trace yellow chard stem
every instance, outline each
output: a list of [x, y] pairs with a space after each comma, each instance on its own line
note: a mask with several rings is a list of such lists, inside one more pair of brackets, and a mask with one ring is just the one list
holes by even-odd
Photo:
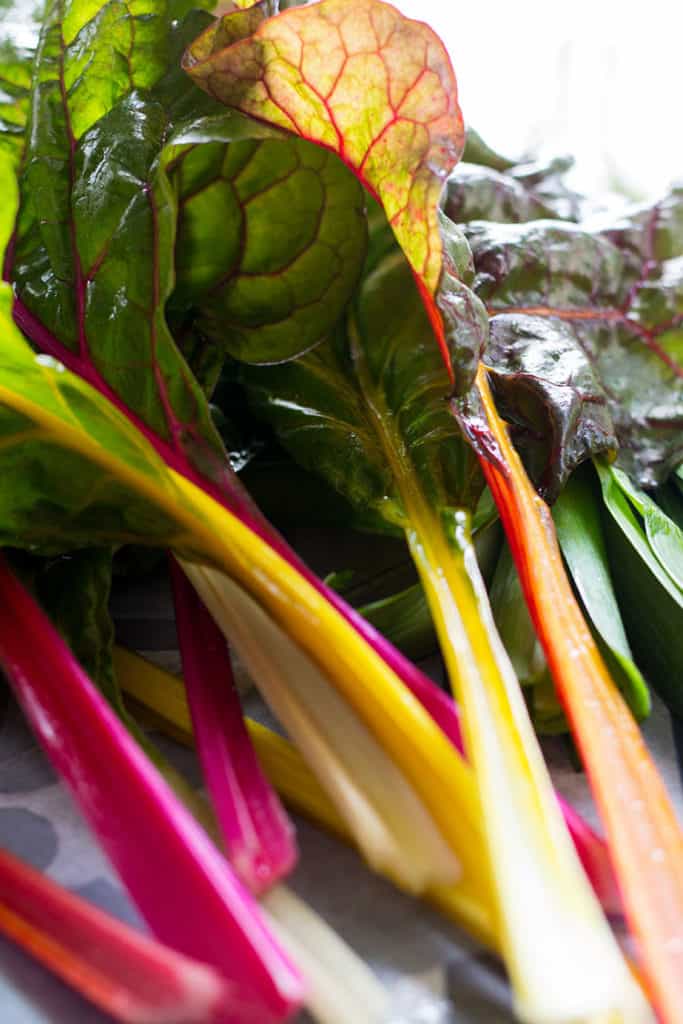
[[[371, 745], [405, 779], [403, 806], [407, 812], [412, 791], [434, 826], [425, 829], [424, 848], [433, 840], [434, 868], [430, 876], [420, 869], [410, 883], [410, 866], [406, 860], [406, 882], [418, 891], [453, 877], [452, 869], [445, 873], [442, 846], [457, 857], [463, 876], [484, 892], [490, 882], [481, 861], [479, 813], [470, 770], [441, 730], [383, 660], [313, 586], [267, 544], [235, 516], [185, 478], [172, 473], [177, 492], [176, 517], [189, 536], [180, 548], [184, 563], [206, 602], [215, 606], [229, 632], [240, 632], [247, 615], [255, 626], [256, 613], [271, 624], [278, 644], [289, 644], [288, 661], [298, 658], [306, 673], [324, 679], [330, 696], [345, 704], [356, 719], [367, 751]], [[292, 688], [300, 678], [298, 671], [289, 673], [290, 684], [278, 686], [282, 710], [286, 705], [303, 733], [295, 737], [299, 744], [305, 733], [307, 757], [316, 746], [316, 773], [324, 768], [332, 737], [336, 755], [343, 757], [343, 736], [334, 734], [334, 717], [313, 722], [317, 701], [307, 703]], [[395, 810], [385, 800], [381, 815], [389, 825]], [[333, 780], [331, 769], [322, 780], [329, 792]], [[362, 830], [356, 829], [356, 840], [364, 850]], [[423, 848], [414, 854], [428, 864]], [[271, 661], [272, 672], [277, 671], [277, 659]], [[259, 657], [259, 652], [252, 646], [250, 656]], [[355, 781], [367, 782], [359, 772]], [[328, 731], [325, 739], [319, 725]], [[243, 642], [249, 632], [241, 631]]]
[[422, 581], [455, 693], [461, 706], [467, 753], [474, 770], [484, 838], [482, 853], [492, 878], [497, 928], [521, 1018], [535, 1024], [596, 1024], [600, 1021], [637, 1022], [651, 1020], [651, 1011], [633, 978], [583, 870], [567, 830], [509, 657], [499, 639], [470, 536], [469, 512], [446, 507], [436, 514], [427, 500], [379, 390], [374, 387], [360, 344], [353, 344], [354, 361], [368, 409], [392, 472], [405, 513], [404, 527], [410, 550]]
[[[247, 727], [257, 754], [266, 774], [288, 807], [350, 844], [355, 845], [353, 836], [332, 802], [292, 743], [260, 723], [247, 718]], [[193, 745], [191, 720], [182, 681], [130, 651], [118, 647], [113, 651], [117, 677], [127, 694], [153, 713], [165, 730], [186, 745]], [[429, 887], [423, 897], [475, 938], [492, 949], [499, 950], [499, 939], [495, 930], [488, 892], [479, 891], [476, 879], [465, 877], [457, 885]]]
[[645, 1021], [652, 1016], [633, 980], [581, 866], [565, 826], [512, 666], [497, 636], [464, 513], [454, 513], [453, 528], [446, 536], [441, 523], [423, 515], [417, 528], [408, 531], [408, 539], [432, 611], [446, 661], [462, 710], [466, 744], [480, 795], [485, 843], [494, 883], [502, 948], [515, 992], [517, 1008], [521, 1018], [532, 1022]]

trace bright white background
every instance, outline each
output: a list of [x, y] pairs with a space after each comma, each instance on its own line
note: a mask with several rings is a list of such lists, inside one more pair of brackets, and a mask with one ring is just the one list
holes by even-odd
[[429, 22], [446, 41], [458, 77], [461, 105], [466, 119], [491, 145], [511, 156], [542, 147], [550, 152], [571, 152], [577, 160], [574, 182], [591, 191], [618, 188], [638, 197], [655, 195], [674, 180], [683, 180], [683, 0], [476, 0], [393, 0], [407, 15]]

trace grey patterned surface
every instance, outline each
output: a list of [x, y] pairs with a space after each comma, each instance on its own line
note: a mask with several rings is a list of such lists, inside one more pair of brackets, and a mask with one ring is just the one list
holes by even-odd
[[[291, 884], [371, 964], [393, 993], [394, 1024], [500, 1024], [511, 1021], [508, 987], [498, 964], [435, 912], [405, 896], [368, 871], [353, 852], [304, 821], [298, 821], [302, 860]], [[71, 801], [45, 762], [14, 705], [6, 707], [0, 728], [0, 843], [65, 886], [139, 928], [143, 925], [88, 833]], [[105, 1024], [103, 1018], [19, 952], [2, 942], [0, 946], [0, 1023], [7, 1024]], [[145, 644], [148, 653], [167, 664], [175, 661], [170, 603], [163, 584], [127, 584], [115, 597], [114, 604], [121, 639]], [[645, 732], [683, 818], [683, 800], [670, 716], [658, 703]], [[574, 769], [563, 741], [546, 743], [546, 752], [558, 788], [595, 822], [595, 815], [583, 776]], [[156, 737], [177, 766], [195, 782], [199, 777], [192, 755], [165, 739]], [[436, 676], [441, 674], [440, 662], [434, 658], [426, 667]], [[318, 569], [324, 569], [325, 557], [319, 558]], [[323, 555], [333, 555], [325, 544]]]

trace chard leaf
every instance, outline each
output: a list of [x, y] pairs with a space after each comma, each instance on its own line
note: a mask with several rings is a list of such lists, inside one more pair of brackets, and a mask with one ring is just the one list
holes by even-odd
[[[53, 1], [45, 15], [37, 58], [32, 101], [33, 116], [21, 185], [23, 209], [12, 272], [20, 302], [16, 317], [32, 338], [45, 334], [43, 346], [97, 383], [103, 380], [127, 407], [172, 445], [187, 423], [208, 437], [214, 448], [220, 449], [197, 388], [169, 334], [162, 309], [171, 288], [175, 209], [171, 191], [159, 165], [176, 109], [186, 97], [173, 88], [174, 73], [160, 81], [179, 44], [170, 33], [168, 6], [158, 0], [151, 0], [139, 20], [125, 4], [100, 5], [93, 12], [86, 3]], [[110, 85], [102, 74], [102, 61], [114, 65]], [[133, 264], [129, 258], [132, 246], [139, 256]], [[122, 58], [130, 47], [130, 68]]]
[[176, 247], [177, 285], [171, 301], [172, 308], [197, 308], [196, 326], [217, 349], [247, 361], [270, 362], [283, 360], [310, 348], [328, 333], [342, 312], [362, 267], [366, 235], [364, 200], [359, 184], [333, 153], [300, 140], [290, 138], [218, 145], [188, 147], [173, 164], [173, 179], [179, 198], [179, 217]]
[[[24, 149], [25, 130], [28, 116], [31, 81], [31, 66], [32, 54], [28, 51], [22, 50], [11, 41], [0, 38], [0, 150], [5, 152], [11, 159], [15, 167], [19, 165]], [[2, 33], [2, 20], [0, 20], [0, 37]]]
[[610, 567], [629, 639], [639, 663], [643, 666], [649, 680], [665, 702], [679, 715], [683, 715], [683, 688], [679, 685], [683, 666], [683, 641], [680, 625], [683, 614], [683, 593], [650, 545], [644, 525], [621, 485], [623, 474], [598, 460], [597, 465], [605, 508], [604, 525]]
[[433, 508], [447, 517], [460, 506], [474, 509], [482, 489], [482, 478], [471, 450], [463, 443], [443, 396], [448, 390], [448, 375], [433, 341], [432, 329], [405, 257], [392, 240], [386, 222], [376, 210], [366, 273], [354, 301], [347, 326], [311, 353], [282, 366], [244, 368], [243, 376], [254, 410], [275, 428], [281, 442], [304, 468], [321, 474], [356, 508], [370, 510], [395, 527], [407, 527], [409, 517], [400, 494], [400, 477], [414, 480], [412, 486], [422, 489]]
[[12, 486], [3, 487], [0, 494], [0, 545], [22, 547], [48, 555], [92, 545], [140, 541], [165, 546], [179, 536], [174, 509], [182, 503], [163, 462], [131, 423], [93, 389], [51, 359], [34, 354], [11, 322], [11, 293], [4, 285], [0, 299], [0, 434], [3, 445], [3, 471]]
[[[265, 20], [250, 37], [233, 42], [230, 13], [213, 25], [191, 45], [184, 62], [191, 77], [218, 100], [263, 121], [291, 130], [338, 153], [376, 193], [414, 270], [433, 292], [440, 281], [442, 256], [436, 209], [444, 178], [461, 153], [465, 141], [453, 73], [445, 48], [428, 26], [404, 18], [391, 6], [372, 0], [324, 0], [311, 8], [290, 10], [277, 19]], [[365, 97], [363, 116], [358, 118], [358, 98]]]
[[618, 484], [642, 519], [647, 539], [652, 551], [678, 588], [683, 590], [683, 531], [648, 494], [635, 486], [625, 473], [615, 467], [613, 475]]
[[553, 508], [553, 516], [562, 553], [588, 619], [601, 644], [613, 677], [619, 686], [636, 718], [640, 719], [650, 714], [651, 704], [648, 689], [638, 668], [634, 662], [621, 618], [611, 578], [605, 541], [602, 530], [599, 509], [590, 476], [579, 470], [572, 476]]
[[[196, 89], [178, 65], [183, 46], [211, 19], [197, 11], [176, 29], [162, 0], [150, 0], [151, 24], [133, 45], [142, 47], [128, 75], [110, 88], [100, 85], [97, 59], [83, 67], [79, 61], [93, 33], [103, 54], [114, 60], [125, 28], [111, 29], [108, 10], [83, 25], [78, 0], [62, 5], [55, 1], [43, 29], [33, 101], [35, 115], [22, 182], [24, 205], [12, 271], [19, 297], [16, 318], [31, 338], [134, 415], [164, 454], [189, 461], [201, 471], [224, 482], [227, 469], [224, 451], [199, 386], [169, 330], [164, 307], [173, 290], [178, 206], [175, 190], [197, 186], [193, 176], [216, 156], [228, 166], [243, 167], [242, 192], [233, 221], [216, 220], [216, 210], [233, 195], [233, 182], [219, 182], [220, 203], [200, 189], [184, 206], [197, 214], [178, 243], [187, 245], [190, 265], [195, 242], [213, 249], [214, 225], [220, 222], [224, 248], [215, 254], [214, 271], [230, 250], [240, 254], [237, 266], [224, 265], [225, 286], [214, 295], [208, 281], [207, 316], [216, 302], [233, 321], [212, 358], [216, 367], [230, 344], [243, 353], [247, 338], [263, 323], [271, 358], [278, 343], [295, 336], [302, 309], [319, 314], [307, 319], [305, 348], [318, 339], [337, 319], [360, 269], [365, 247], [364, 223], [359, 216], [341, 228], [339, 206], [358, 200], [359, 187], [337, 161], [287, 138], [252, 164], [257, 145], [239, 151], [243, 140], [273, 136], [273, 131], [221, 108]], [[308, 238], [291, 233], [291, 247], [264, 264], [264, 242], [276, 213], [293, 205], [286, 186], [297, 164], [306, 165], [295, 181], [295, 192], [307, 196]], [[318, 243], [338, 249], [334, 272], [313, 273], [309, 262], [316, 257]], [[262, 178], [274, 170], [282, 188], [274, 190], [258, 178], [259, 164]], [[274, 270], [294, 259], [285, 280]], [[180, 258], [182, 284], [189, 268]], [[240, 272], [231, 285], [227, 280], [233, 270]], [[245, 224], [250, 241], [242, 247]], [[72, 76], [79, 88], [68, 89]]]
[[534, 479], [544, 495], [553, 500], [577, 463], [619, 445], [618, 465], [644, 488], [663, 482], [683, 457], [683, 361], [680, 354], [683, 323], [683, 192], [676, 190], [654, 206], [628, 209], [620, 216], [606, 215], [576, 224], [542, 221], [521, 225], [474, 222], [466, 228], [475, 264], [474, 290], [487, 304], [491, 319], [491, 342], [485, 360], [492, 367], [495, 392]]
[[190, 46], [183, 63], [193, 80], [222, 103], [336, 152], [380, 202], [417, 279], [445, 361], [460, 393], [471, 385], [486, 335], [485, 319], [466, 285], [470, 270], [468, 252], [460, 233], [439, 214], [438, 202], [445, 179], [463, 151], [464, 131], [454, 74], [443, 44], [427, 25], [404, 18], [395, 8], [378, 0], [325, 0], [312, 6], [288, 11], [259, 25], [250, 37], [235, 42], [229, 25], [236, 14], [226, 14]]

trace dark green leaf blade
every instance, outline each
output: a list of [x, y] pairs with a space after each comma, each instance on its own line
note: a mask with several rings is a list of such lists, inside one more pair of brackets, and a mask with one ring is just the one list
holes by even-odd
[[[335, 322], [353, 287], [363, 259], [365, 230], [358, 200], [360, 188], [338, 160], [292, 139], [271, 145], [259, 162], [267, 175], [274, 169], [282, 189], [261, 188], [256, 174], [241, 199], [238, 218], [223, 217], [220, 204], [207, 203], [191, 227], [201, 237], [188, 240], [187, 221], [181, 221], [182, 237], [177, 239], [178, 189], [183, 190], [183, 170], [217, 151], [227, 161], [244, 164], [259, 145], [244, 140], [270, 138], [278, 133], [219, 106], [197, 89], [180, 68], [180, 52], [211, 18], [197, 11], [177, 27], [171, 23], [172, 8], [162, 0], [148, 0], [140, 15], [143, 30], [132, 42], [130, 69], [110, 83], [102, 82], [99, 68], [111, 59], [115, 65], [131, 24], [127, 13], [119, 26], [106, 5], [85, 20], [80, 0], [54, 2], [44, 25], [33, 102], [37, 117], [22, 183], [24, 207], [13, 269], [20, 301], [19, 322], [40, 345], [105, 391], [109, 390], [171, 451], [221, 483], [228, 462], [201, 389], [170, 332], [165, 308], [174, 286], [177, 253], [182, 287], [196, 258], [196, 244], [212, 249], [213, 271], [226, 278], [219, 294], [203, 289], [204, 326], [191, 323], [196, 310], [183, 308], [178, 339], [203, 366], [202, 383], [210, 391], [226, 350], [241, 343], [260, 324], [274, 346], [309, 347]], [[305, 166], [293, 189], [298, 203], [308, 203], [308, 240], [291, 233], [292, 251], [274, 254], [276, 266], [258, 264], [271, 249], [273, 224], [293, 205], [285, 169], [291, 158]], [[212, 304], [234, 319], [206, 341], [206, 325], [211, 323]], [[239, 274], [231, 279], [231, 263], [220, 264], [231, 248], [241, 251]], [[351, 199], [358, 209], [353, 222], [343, 223]], [[93, 61], [81, 63], [92, 38]], [[202, 189], [194, 197], [194, 206], [207, 198]], [[222, 246], [213, 246], [217, 224]], [[244, 246], [244, 219], [250, 243]]]
[[680, 681], [683, 675], [683, 592], [677, 587], [650, 548], [645, 532], [626, 496], [619, 485], [611, 468], [598, 460], [597, 467], [599, 473], [605, 510], [604, 527], [611, 572], [630, 644], [649, 681], [669, 707], [678, 714], [683, 714], [683, 688]]
[[611, 664], [617, 663], [618, 671], [613, 675], [636, 718], [646, 717], [650, 712], [651, 704], [647, 686], [635, 662], [627, 640], [611, 578], [596, 492], [591, 479], [592, 469], [586, 466], [587, 472], [581, 471], [574, 473], [553, 507], [553, 516], [562, 553], [589, 621], [598, 637], [609, 653]]
[[613, 477], [642, 520], [647, 540], [654, 555], [679, 589], [683, 590], [683, 531], [648, 494], [635, 486], [625, 474], [617, 468], [613, 470]]

